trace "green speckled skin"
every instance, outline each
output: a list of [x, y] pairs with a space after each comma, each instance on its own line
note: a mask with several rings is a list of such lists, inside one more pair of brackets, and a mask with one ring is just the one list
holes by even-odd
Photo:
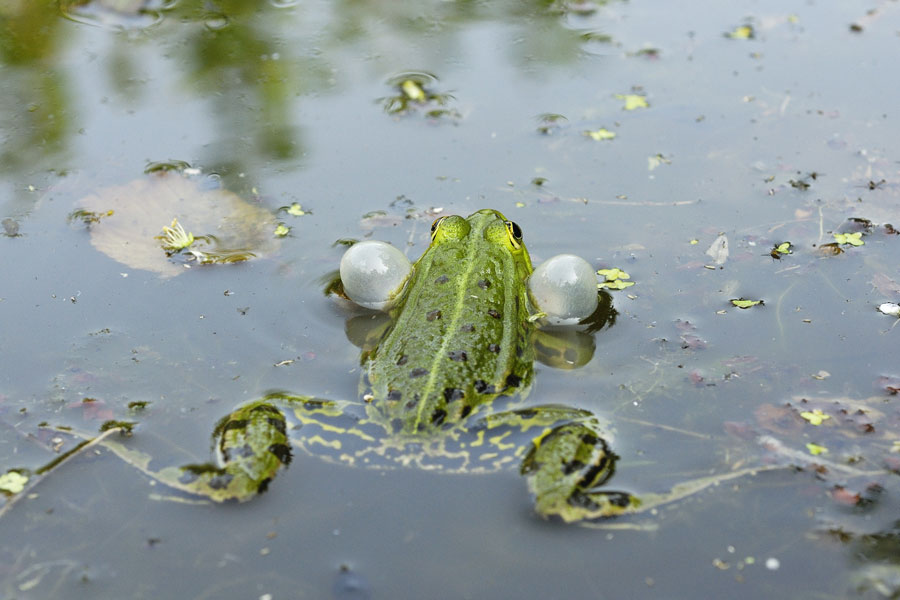
[[449, 217], [436, 223], [432, 244], [417, 262], [405, 295], [394, 310], [395, 324], [365, 364], [374, 410], [398, 434], [410, 435], [425, 434], [465, 418], [501, 393], [512, 394], [531, 380], [533, 357], [525, 281], [533, 269], [525, 246], [513, 237], [505, 217], [495, 210], [480, 210], [464, 220], [460, 217]]
[[[276, 391], [234, 410], [221, 421], [212, 436], [219, 452], [219, 464], [190, 465], [145, 472], [168, 486], [217, 501], [248, 500], [258, 495], [291, 459], [291, 447], [336, 463], [377, 468], [407, 466], [461, 473], [489, 472], [518, 465], [535, 499], [537, 513], [571, 522], [637, 511], [641, 503], [628, 493], [597, 490], [613, 473], [616, 456], [608, 449], [599, 419], [588, 411], [555, 404], [526, 407], [516, 403], [526, 395], [533, 377], [534, 326], [530, 320], [525, 284], [533, 269], [518, 227], [497, 211], [485, 209], [466, 217], [452, 216], [437, 220], [432, 229], [432, 243], [415, 265], [405, 291], [391, 312], [392, 325], [377, 345], [363, 357], [362, 402], [325, 400]], [[289, 409], [291, 426], [281, 408]]]

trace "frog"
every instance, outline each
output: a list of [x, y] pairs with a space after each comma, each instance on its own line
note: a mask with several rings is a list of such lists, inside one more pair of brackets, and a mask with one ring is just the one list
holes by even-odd
[[[340, 272], [346, 299], [387, 315], [387, 324], [362, 353], [359, 400], [325, 399], [277, 390], [235, 408], [216, 424], [212, 437], [217, 460], [144, 472], [172, 489], [217, 502], [246, 502], [266, 491], [278, 472], [289, 465], [297, 451], [337, 463], [370, 468], [412, 467], [449, 473], [487, 473], [516, 468], [524, 478], [539, 516], [573, 522], [598, 520], [640, 510], [643, 502], [630, 492], [606, 488], [619, 458], [610, 447], [610, 425], [591, 411], [562, 404], [525, 404], [534, 378], [536, 356], [554, 346], [539, 337], [548, 323], [565, 327], [585, 322], [598, 306], [597, 280], [588, 262], [568, 254], [549, 260], [534, 270], [520, 227], [495, 209], [482, 209], [466, 217], [451, 215], [437, 218], [431, 226], [431, 243], [414, 265], [386, 268], [380, 261], [360, 278], [351, 253], [362, 263], [371, 262], [372, 249], [357, 243], [345, 253]], [[377, 252], [403, 254], [381, 241]], [[388, 281], [387, 286], [372, 285], [371, 278]], [[579, 280], [579, 290], [570, 287], [574, 278]]]

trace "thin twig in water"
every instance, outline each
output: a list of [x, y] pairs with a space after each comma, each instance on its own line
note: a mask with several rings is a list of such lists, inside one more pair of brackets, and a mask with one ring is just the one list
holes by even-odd
[[712, 439], [713, 435], [700, 433], [663, 424], [627, 417], [619, 416], [615, 418], [619, 421], [624, 421], [649, 427], [654, 427], [656, 428], [706, 440]]
[[115, 433], [121, 433], [123, 428], [117, 427], [106, 430], [96, 437], [84, 440], [70, 450], [53, 459], [45, 465], [35, 470], [28, 483], [22, 491], [8, 499], [6, 503], [0, 509], [0, 519], [6, 514], [18, 500], [25, 496], [45, 478], [40, 476], [59, 466], [74, 456], [83, 452], [101, 443], [108, 437]]

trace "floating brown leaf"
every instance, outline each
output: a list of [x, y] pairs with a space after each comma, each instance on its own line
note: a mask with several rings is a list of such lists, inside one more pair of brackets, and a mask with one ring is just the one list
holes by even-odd
[[[152, 271], [164, 277], [175, 276], [185, 271], [184, 267], [170, 260], [157, 237], [175, 219], [195, 237], [209, 236], [215, 243], [202, 249], [212, 255], [259, 257], [274, 252], [280, 242], [272, 236], [276, 225], [273, 215], [264, 208], [247, 203], [235, 194], [225, 189], [202, 189], [196, 182], [176, 173], [160, 172], [137, 179], [125, 185], [105, 188], [80, 200], [78, 204], [79, 209], [99, 214], [111, 214], [90, 227], [91, 244], [109, 257], [132, 268]], [[209, 262], [229, 262], [213, 260]]]

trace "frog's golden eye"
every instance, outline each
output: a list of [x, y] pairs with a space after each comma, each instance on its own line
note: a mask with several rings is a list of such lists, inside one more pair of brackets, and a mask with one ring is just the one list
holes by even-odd
[[433, 240], [440, 224], [443, 220], [447, 218], [445, 215], [434, 220], [431, 226], [431, 239]]
[[508, 233], [509, 239], [514, 249], [518, 249], [523, 238], [523, 234], [521, 229], [518, 224], [512, 221], [506, 221], [505, 223]]

